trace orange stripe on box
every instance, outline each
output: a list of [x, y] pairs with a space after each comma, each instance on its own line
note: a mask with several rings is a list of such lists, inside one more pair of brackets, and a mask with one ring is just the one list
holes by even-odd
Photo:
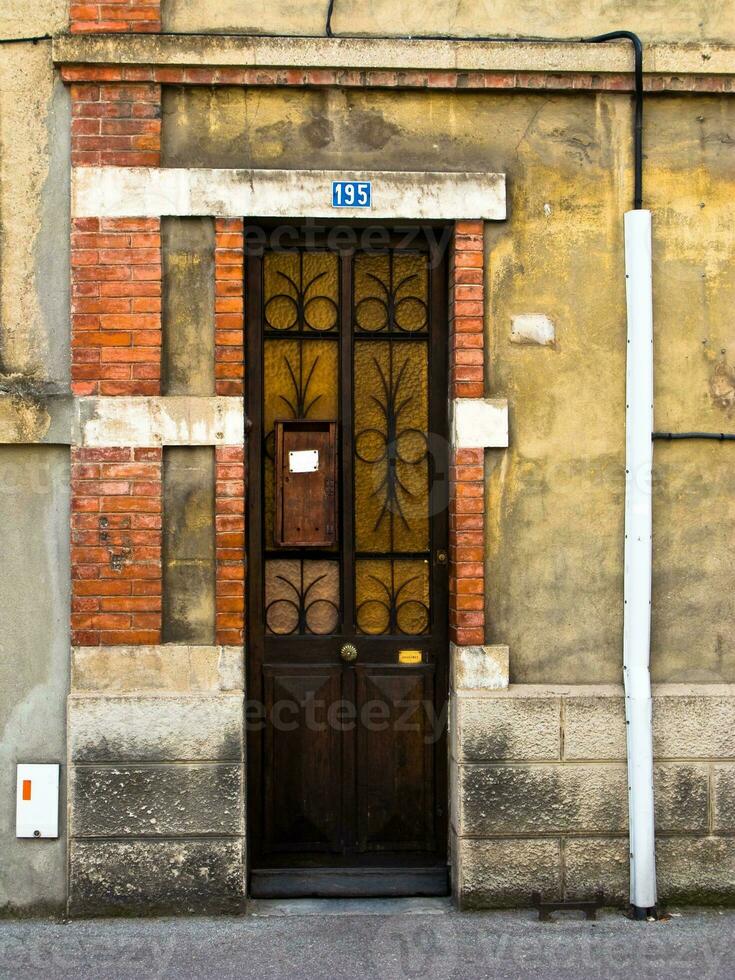
[[32, 781], [27, 779], [23, 780], [22, 789], [22, 797], [23, 801], [31, 801], [31, 787]]

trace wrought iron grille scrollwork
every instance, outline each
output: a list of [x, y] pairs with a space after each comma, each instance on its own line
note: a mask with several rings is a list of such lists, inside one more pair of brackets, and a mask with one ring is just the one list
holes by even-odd
[[[408, 287], [416, 284], [423, 293], [421, 278], [417, 272], [402, 275], [396, 273], [396, 260], [392, 250], [387, 256], [387, 274], [386, 279], [370, 271], [363, 271], [361, 284], [364, 291], [366, 279], [377, 285], [377, 292], [357, 299], [354, 309], [355, 330], [369, 334], [397, 331], [406, 334], [426, 332], [429, 318], [429, 309], [425, 298]], [[369, 262], [372, 256], [361, 256], [357, 261]], [[425, 261], [424, 256], [416, 256], [419, 262]]]
[[[305, 279], [304, 261], [304, 251], [298, 251], [298, 281], [286, 272], [274, 268], [273, 274], [285, 283], [284, 291], [270, 293], [264, 305], [265, 328], [283, 333], [305, 331], [320, 334], [336, 331], [339, 315], [338, 305], [334, 298], [324, 293], [314, 293], [314, 287], [328, 276], [328, 270], [323, 270], [310, 277]], [[292, 253], [269, 253], [273, 256]], [[328, 255], [331, 261], [331, 253], [311, 253]], [[318, 310], [323, 314], [318, 317]]]
[[283, 358], [293, 389], [293, 401], [281, 393], [279, 397], [280, 401], [284, 402], [291, 412], [294, 419], [307, 418], [310, 411], [321, 397], [320, 393], [309, 400], [308, 391], [317, 366], [319, 361], [319, 355], [315, 357], [307, 371], [305, 379], [304, 376], [303, 346], [299, 345], [298, 379], [290, 360], [287, 356]]
[[[371, 400], [378, 408], [385, 421], [385, 431], [371, 426], [357, 431], [355, 435], [355, 455], [362, 462], [371, 466], [383, 466], [383, 472], [376, 484], [375, 495], [383, 495], [382, 505], [373, 529], [377, 531], [385, 518], [397, 515], [407, 529], [411, 529], [401, 498], [401, 493], [409, 498], [416, 496], [406, 485], [399, 472], [398, 464], [417, 466], [425, 462], [428, 454], [427, 434], [414, 426], [401, 427], [401, 417], [408, 409], [412, 401], [412, 395], [402, 395], [401, 387], [408, 365], [408, 358], [404, 361], [393, 378], [393, 348], [391, 344], [390, 353], [390, 374], [388, 378], [377, 358], [372, 359], [381, 384], [381, 396], [371, 395]], [[418, 442], [419, 452], [409, 456], [411, 441]]]
[[[288, 356], [284, 356], [283, 359], [292, 388], [291, 398], [281, 393], [277, 397], [285, 404], [294, 419], [303, 419], [308, 417], [311, 410], [321, 398], [321, 393], [309, 398], [309, 389], [319, 362], [319, 355], [316, 355], [304, 375], [305, 369], [303, 353], [303, 344], [299, 342], [299, 355], [296, 371]], [[272, 430], [266, 434], [264, 441], [265, 452], [269, 459], [274, 460], [274, 431]]]
[[373, 573], [366, 576], [379, 587], [386, 598], [368, 598], [359, 603], [356, 610], [356, 618], [358, 630], [363, 633], [372, 635], [398, 633], [406, 635], [420, 635], [428, 632], [430, 620], [429, 605], [422, 600], [415, 598], [402, 598], [407, 589], [414, 583], [420, 581], [420, 576], [416, 575], [409, 578], [397, 586], [395, 578], [395, 562], [390, 561], [390, 578], [387, 583]]
[[297, 581], [293, 581], [284, 574], [273, 575], [273, 581], [282, 583], [286, 587], [287, 593], [268, 600], [265, 607], [265, 621], [267, 629], [274, 635], [288, 635], [301, 634], [324, 635], [335, 631], [338, 626], [340, 618], [340, 610], [337, 602], [323, 595], [313, 595], [315, 588], [328, 579], [327, 572], [317, 575], [307, 583], [305, 576], [305, 561], [298, 561]]

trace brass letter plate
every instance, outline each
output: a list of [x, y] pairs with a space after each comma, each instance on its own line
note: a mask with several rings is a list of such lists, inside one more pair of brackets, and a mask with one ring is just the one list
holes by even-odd
[[423, 652], [420, 650], [413, 650], [410, 649], [406, 650], [400, 650], [398, 656], [399, 663], [404, 664], [421, 664], [423, 661]]

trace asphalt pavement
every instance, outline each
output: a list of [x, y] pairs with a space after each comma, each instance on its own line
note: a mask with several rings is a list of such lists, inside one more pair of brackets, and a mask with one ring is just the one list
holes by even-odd
[[113, 978], [117, 980], [193, 980], [197, 978], [255, 978], [259, 980], [367, 978], [409, 980], [416, 978], [512, 978], [516, 980], [651, 978], [710, 980], [735, 977], [735, 910], [674, 910], [661, 922], [632, 922], [616, 911], [601, 911], [596, 922], [585, 921], [579, 914], [556, 914], [554, 923], [541, 923], [532, 911], [457, 913], [444, 901], [254, 902], [248, 914], [240, 917], [138, 918], [64, 921], [44, 920], [0, 920], [0, 977], [4, 980]]

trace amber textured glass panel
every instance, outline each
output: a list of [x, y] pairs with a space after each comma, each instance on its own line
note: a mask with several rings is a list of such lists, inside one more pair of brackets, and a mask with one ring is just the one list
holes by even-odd
[[335, 340], [309, 340], [281, 339], [266, 340], [264, 347], [264, 394], [263, 421], [265, 437], [264, 468], [265, 520], [265, 547], [273, 547], [275, 498], [274, 449], [274, 422], [278, 419], [306, 418], [331, 420], [339, 417], [338, 345]]
[[430, 602], [429, 565], [427, 560], [357, 560], [356, 568], [357, 631], [367, 634], [397, 634], [420, 635], [428, 632]]
[[356, 331], [369, 332], [400, 331], [408, 333], [427, 332], [429, 319], [428, 300], [428, 259], [424, 253], [398, 252], [384, 253], [360, 253], [356, 256], [354, 266], [354, 319]]
[[429, 547], [428, 382], [428, 350], [425, 342], [371, 341], [355, 342], [354, 365], [355, 512], [356, 546], [358, 551], [378, 553], [426, 551]]
[[266, 329], [288, 331], [336, 332], [338, 328], [339, 304], [338, 256], [331, 252], [306, 252], [300, 250], [285, 252], [267, 252], [264, 257], [264, 312]]
[[265, 565], [265, 619], [267, 632], [277, 635], [304, 634], [330, 634], [336, 630], [340, 621], [339, 564], [335, 561], [268, 560]]

